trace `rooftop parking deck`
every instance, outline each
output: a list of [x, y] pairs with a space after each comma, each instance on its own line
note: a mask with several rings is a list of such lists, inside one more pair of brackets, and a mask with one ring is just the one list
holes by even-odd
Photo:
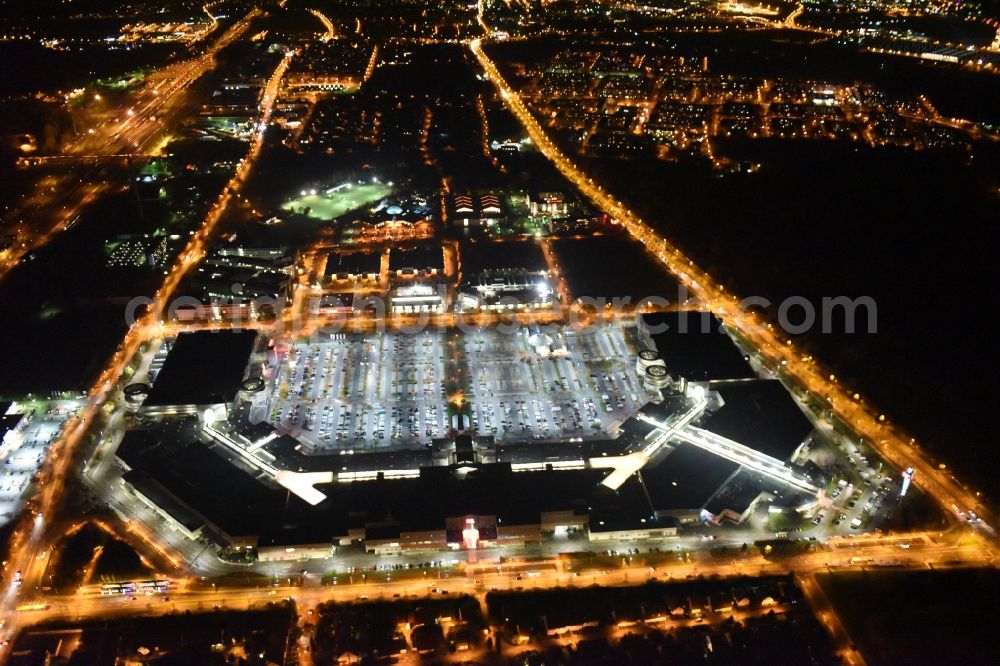
[[316, 452], [335, 452], [343, 450], [390, 451], [426, 444], [449, 433], [448, 403], [460, 395], [468, 407], [468, 426], [472, 432], [507, 444], [525, 441], [565, 441], [606, 438], [648, 398], [635, 372], [632, 334], [626, 325], [615, 323], [578, 332], [564, 330], [553, 333], [548, 355], [540, 355], [529, 329], [521, 328], [509, 333], [482, 329], [463, 334], [435, 329], [414, 334], [390, 333], [380, 336], [350, 335], [326, 342], [293, 345], [274, 373], [267, 401], [256, 408], [250, 420], [263, 420], [307, 443]]

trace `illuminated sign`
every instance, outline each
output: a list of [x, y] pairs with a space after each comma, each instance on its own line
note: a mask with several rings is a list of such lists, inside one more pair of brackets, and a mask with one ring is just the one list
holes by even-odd
[[474, 518], [468, 518], [466, 521], [466, 526], [462, 533], [464, 547], [467, 549], [473, 550], [477, 548], [480, 534]]

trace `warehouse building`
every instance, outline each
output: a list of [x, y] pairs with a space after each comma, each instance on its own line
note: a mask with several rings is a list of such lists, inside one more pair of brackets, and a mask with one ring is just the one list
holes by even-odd
[[180, 334], [171, 344], [165, 361], [139, 410], [142, 416], [157, 416], [200, 413], [208, 409], [220, 409], [227, 413], [233, 409], [244, 381], [249, 376], [252, 356], [258, 343], [258, 336], [255, 331], [233, 330], [229, 331], [203, 331]]

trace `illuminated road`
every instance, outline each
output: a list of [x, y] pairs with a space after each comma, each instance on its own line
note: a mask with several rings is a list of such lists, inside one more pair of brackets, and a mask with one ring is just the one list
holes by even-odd
[[[20, 210], [9, 215], [11, 219], [31, 219], [30, 227], [25, 223], [12, 223], [17, 242], [0, 256], [0, 279], [19, 264], [23, 258], [46, 244], [57, 235], [75, 224], [86, 207], [96, 200], [109, 189], [107, 180], [95, 180], [95, 182], [86, 182], [82, 181], [70, 186], [56, 197], [52, 203], [44, 206], [39, 210]], [[43, 232], [38, 228], [46, 226], [44, 220], [48, 220], [48, 225]]]
[[[850, 641], [812, 576], [832, 570], [858, 570], [862, 567], [890, 566], [892, 570], [925, 569], [929, 566], [946, 567], [980, 566], [985, 563], [976, 547], [948, 541], [938, 543], [901, 536], [869, 540], [880, 544], [820, 551], [785, 560], [767, 560], [757, 554], [734, 560], [715, 559], [705, 553], [691, 562], [645, 562], [642, 556], [634, 557], [632, 565], [586, 565], [574, 559], [555, 558], [543, 561], [485, 562], [466, 565], [463, 570], [422, 577], [411, 572], [399, 574], [401, 579], [371, 583], [359, 576], [351, 583], [323, 587], [316, 576], [306, 576], [301, 586], [270, 587], [271, 578], [263, 578], [260, 588], [217, 588], [183, 582], [168, 593], [169, 599], [158, 596], [140, 596], [133, 601], [121, 596], [101, 596], [97, 585], [82, 588], [74, 594], [48, 595], [41, 598], [46, 608], [18, 613], [20, 623], [27, 625], [47, 620], [71, 620], [219, 609], [239, 610], [259, 607], [269, 602], [288, 598], [296, 602], [301, 613], [321, 602], [435, 596], [445, 591], [451, 594], [465, 593], [482, 598], [490, 590], [540, 589], [556, 587], [616, 586], [641, 584], [651, 580], [685, 580], [702, 575], [737, 576], [780, 575], [794, 573], [821, 621], [831, 630], [847, 663], [862, 664], [864, 660], [850, 648]], [[915, 544], [905, 550], [898, 547], [900, 543]]]
[[832, 605], [820, 585], [812, 575], [800, 574], [796, 576], [796, 581], [819, 620], [833, 637], [836, 641], [840, 654], [847, 664], [854, 666], [862, 666], [866, 662], [853, 646], [853, 642]]
[[211, 8], [218, 4], [224, 4], [221, 2], [211, 2], [206, 4], [202, 7], [202, 11], [210, 18], [210, 24], [193, 39], [191, 43], [195, 43], [204, 39], [213, 32], [215, 31], [219, 24], [218, 17], [210, 12]]
[[[0, 616], [9, 618], [17, 600], [17, 587], [11, 582], [15, 571], [22, 571], [25, 586], [37, 586], [40, 574], [37, 554], [46, 547], [46, 523], [51, 520], [66, 487], [66, 480], [71, 479], [78, 464], [76, 454], [93, 422], [124, 369], [148, 335], [148, 329], [157, 327], [170, 297], [184, 276], [197, 265], [208, 241], [229, 204], [243, 187], [263, 145], [264, 129], [268, 125], [281, 80], [293, 54], [289, 53], [283, 58], [266, 85], [262, 96], [259, 122], [247, 155], [237, 168], [229, 183], [207, 215], [198, 232], [194, 234], [154, 296], [145, 316], [134, 324], [109, 364], [91, 390], [81, 411], [66, 423], [62, 436], [52, 447], [45, 465], [39, 476], [40, 489], [33, 501], [37, 509], [30, 524], [23, 525], [12, 541], [4, 577], [3, 598], [0, 602]], [[2, 629], [3, 635], [9, 638], [15, 630], [17, 622], [8, 621]]]
[[66, 147], [64, 154], [114, 154], [140, 152], [167, 127], [162, 116], [168, 110], [182, 106], [186, 92], [191, 84], [215, 67], [217, 54], [242, 36], [254, 18], [260, 15], [260, 9], [254, 9], [232, 26], [198, 57], [173, 64], [152, 74], [137, 94], [131, 107], [119, 110], [118, 117], [88, 129], [79, 140]]
[[912, 444], [909, 436], [885, 422], [884, 418], [864, 403], [859, 394], [840, 386], [835, 377], [797, 349], [777, 331], [754, 313], [739, 309], [739, 299], [726, 291], [679, 250], [658, 234], [620, 201], [585, 174], [552, 142], [517, 94], [507, 83], [483, 50], [481, 39], [470, 41], [471, 50], [509, 108], [519, 120], [536, 146], [560, 171], [566, 178], [640, 242], [703, 303], [760, 355], [770, 367], [779, 368], [796, 384], [823, 401], [833, 413], [869, 443], [893, 466], [902, 469], [913, 466], [916, 471], [914, 482], [932, 495], [949, 514], [974, 512], [981, 516], [990, 515], [974, 493], [966, 490], [953, 480], [949, 472], [937, 468]]
[[[712, 310], [767, 362], [829, 405], [829, 409], [863, 436], [893, 465], [917, 469], [915, 483], [931, 493], [949, 512], [981, 510], [975, 497], [952, 481], [949, 474], [928, 462], [903, 434], [888, 426], [856, 395], [840, 386], [835, 379], [754, 315], [737, 310], [737, 300], [611, 195], [590, 179], [554, 145], [517, 95], [505, 82], [476, 39], [470, 42], [471, 50], [537, 147], [575, 186], [639, 240], [704, 304]], [[26, 590], [38, 583], [45, 564], [45, 550], [58, 536], [49, 522], [77, 465], [76, 456], [84, 437], [124, 369], [144, 340], [183, 330], [201, 330], [238, 325], [227, 321], [184, 325], [161, 323], [170, 299], [183, 278], [196, 267], [230, 203], [237, 198], [257, 160], [278, 91], [292, 54], [288, 54], [274, 71], [263, 92], [259, 122], [247, 154], [156, 293], [146, 314], [134, 325], [77, 416], [68, 423], [60, 441], [54, 445], [40, 481], [37, 518], [22, 527], [11, 548], [0, 612], [7, 620], [2, 633], [9, 638], [21, 622], [13, 611], [19, 598], [11, 581], [13, 571], [23, 571]], [[805, 577], [834, 566], [848, 566], [856, 551], [868, 558], [884, 558], [899, 566], [921, 567], [958, 561], [987, 566], [994, 562], [993, 551], [981, 541], [934, 543], [903, 549], [898, 539], [913, 539], [912, 535], [859, 541], [845, 547], [840, 541], [829, 549], [780, 563], [751, 558], [729, 562], [710, 560], [674, 565], [653, 572], [647, 567], [588, 572], [565, 572], [560, 566], [522, 583], [508, 574], [470, 569], [472, 575], [432, 581], [396, 581], [371, 585], [289, 588], [275, 592], [308, 605], [331, 598], [354, 599], [362, 595], [427, 594], [430, 587], [456, 592], [482, 592], [482, 588], [541, 587], [578, 584], [630, 584], [658, 576], [765, 574], [791, 571]], [[53, 617], [109, 616], [148, 612], [265, 602], [274, 596], [275, 590], [172, 591], [170, 601], [146, 599], [134, 602], [85, 594], [48, 597], [50, 609], [20, 615], [26, 623]], [[424, 317], [357, 317], [353, 325], [366, 327], [396, 323], [411, 325]], [[148, 129], [130, 119], [145, 115], [151, 123], [152, 100], [131, 115], [124, 124], [130, 137], [142, 137]], [[286, 325], [302, 313], [301, 297], [281, 322], [253, 324], [261, 327]], [[427, 319], [441, 325], [456, 325], [458, 318], [451, 314]], [[153, 544], [157, 538], [146, 527], [135, 527], [141, 539]], [[318, 316], [306, 320], [303, 331], [330, 322]], [[492, 315], [471, 322], [475, 325], [497, 321]], [[181, 91], [168, 86], [157, 94], [175, 95]]]
[[800, 2], [796, 7], [785, 19], [783, 23], [784, 27], [796, 29], [801, 27], [796, 24], [796, 20], [803, 14], [805, 10], [803, 5]]
[[320, 37], [320, 41], [330, 41], [336, 38], [336, 31], [334, 26], [330, 19], [320, 11], [316, 9], [309, 9], [308, 11], [316, 17], [322, 24], [326, 32]]
[[119, 118], [91, 128], [76, 141], [68, 144], [61, 155], [31, 160], [43, 164], [49, 162], [56, 164], [63, 162], [89, 167], [87, 171], [74, 174], [72, 182], [61, 185], [64, 189], [52, 204], [39, 210], [19, 211], [7, 215], [8, 221], [30, 217], [31, 225], [16, 225], [17, 243], [0, 257], [0, 280], [26, 256], [45, 245], [54, 237], [74, 224], [86, 207], [109, 190], [111, 179], [101, 174], [100, 167], [106, 161], [120, 162], [133, 154], [142, 154], [166, 128], [167, 116], [182, 107], [189, 86], [215, 66], [217, 53], [240, 37], [260, 12], [256, 8], [231, 27], [199, 57], [171, 65], [153, 74], [130, 108], [119, 110]]

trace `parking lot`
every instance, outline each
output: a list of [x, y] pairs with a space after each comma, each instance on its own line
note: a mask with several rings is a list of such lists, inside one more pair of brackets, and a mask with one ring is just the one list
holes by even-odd
[[62, 425], [72, 412], [54, 408], [48, 412], [39, 409], [15, 432], [8, 433], [0, 447], [0, 525], [12, 518], [19, 511], [24, 498], [24, 493], [44, 459], [48, 448], [57, 436]]
[[606, 437], [622, 421], [636, 411], [646, 399], [634, 370], [634, 353], [622, 326], [613, 325], [578, 333], [565, 330], [552, 335], [554, 352], [547, 357], [539, 356], [530, 343], [530, 332], [524, 329], [513, 335], [499, 335], [494, 331], [479, 331], [462, 338], [472, 378], [465, 387], [472, 401], [472, 427], [481, 435], [492, 435], [504, 441], [549, 440]]
[[[828, 446], [814, 448], [809, 457], [816, 463], [826, 468], [837, 467], [837, 478], [829, 484], [816, 512], [798, 526], [779, 533], [789, 536], [809, 536], [823, 539], [836, 536], [854, 536], [876, 529], [893, 530], [893, 516], [900, 504], [901, 479], [898, 473], [881, 465], [875, 465], [858, 450], [854, 443], [836, 434]], [[763, 515], [763, 522], [767, 522], [767, 517]]]
[[562, 331], [551, 334], [553, 354], [542, 356], [530, 341], [533, 333], [525, 328], [509, 334], [486, 328], [469, 334], [432, 330], [414, 334], [390, 333], [379, 336], [339, 335], [327, 342], [291, 345], [271, 383], [269, 398], [253, 417], [267, 420], [319, 450], [384, 449], [424, 444], [449, 433], [447, 402], [460, 391], [470, 407], [472, 430], [504, 441], [553, 440], [605, 437], [647, 399], [634, 372], [634, 351], [626, 327], [616, 324], [582, 333]]
[[812, 530], [825, 536], [850, 535], [869, 531], [892, 518], [892, 512], [899, 505], [898, 485], [891, 477], [879, 477], [870, 482], [866, 482], [859, 487], [849, 484], [835, 488], [830, 495], [831, 505], [818, 511], [807, 526], [806, 531]]
[[437, 331], [412, 335], [388, 334], [383, 336], [339, 335], [327, 343], [294, 345], [282, 361], [267, 404], [268, 418], [276, 427], [289, 432], [320, 450], [360, 447], [380, 447], [427, 442], [446, 433], [446, 402], [443, 370], [446, 358], [442, 337]]

